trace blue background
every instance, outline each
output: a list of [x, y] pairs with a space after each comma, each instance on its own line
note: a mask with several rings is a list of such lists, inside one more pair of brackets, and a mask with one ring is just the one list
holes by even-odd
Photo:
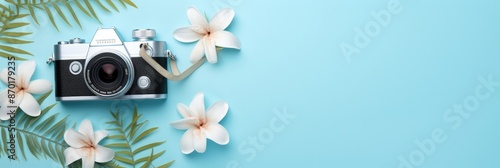
[[[26, 29], [35, 33], [25, 38], [36, 42], [21, 47], [33, 53], [38, 66], [33, 79], [43, 78], [54, 82], [53, 66], [44, 63], [52, 53], [52, 45], [58, 41], [78, 37], [90, 40], [98, 27], [116, 26], [125, 41], [132, 41], [130, 31], [135, 28], [155, 28], [159, 39], [165, 40], [172, 51], [178, 55], [180, 69], [189, 67], [188, 55], [196, 43], [184, 44], [173, 39], [172, 33], [177, 28], [189, 25], [185, 10], [190, 6], [195, 6], [210, 17], [221, 7], [228, 6], [235, 9], [236, 16], [228, 30], [235, 34], [242, 43], [241, 51], [229, 49], [219, 52], [219, 64], [205, 64], [185, 81], [168, 83], [169, 93], [167, 101], [115, 101], [60, 103], [50, 112], [59, 112], [62, 116], [69, 115], [69, 123], [79, 123], [84, 118], [91, 119], [96, 130], [109, 128], [103, 123], [112, 119], [108, 111], [120, 108], [129, 118], [135, 103], [144, 118], [150, 121], [147, 127], [161, 127], [148, 141], [169, 140], [159, 148], [168, 150], [159, 161], [176, 160], [173, 167], [398, 167], [406, 161], [414, 167], [440, 168], [444, 167], [465, 168], [473, 167], [492, 168], [500, 167], [500, 148], [499, 113], [500, 88], [490, 93], [490, 97], [479, 101], [477, 108], [468, 118], [458, 118], [463, 122], [453, 129], [456, 121], [447, 121], [443, 115], [457, 119], [458, 113], [444, 113], [456, 104], [463, 104], [473, 96], [477, 87], [482, 85], [480, 78], [500, 81], [499, 54], [500, 25], [498, 21], [500, 2], [491, 0], [467, 1], [401, 0], [401, 12], [392, 16], [388, 26], [382, 26], [367, 46], [359, 48], [360, 53], [352, 55], [348, 62], [340, 47], [343, 42], [355, 46], [356, 27], [365, 30], [365, 26], [376, 22], [371, 13], [388, 9], [389, 0], [355, 1], [342, 0], [292, 1], [236, 0], [215, 0], [135, 1], [139, 9], [128, 8], [112, 14], [98, 11], [102, 25], [84, 15], [80, 17], [83, 29], [69, 27], [58, 18], [60, 33], [54, 29], [47, 17], [39, 17], [41, 26], [31, 25]], [[221, 123], [230, 132], [231, 140], [227, 146], [219, 146], [209, 140], [205, 154], [184, 155], [179, 151], [179, 140], [184, 132], [170, 127], [168, 123], [182, 118], [175, 109], [177, 103], [189, 104], [196, 92], [205, 92], [207, 106], [224, 99], [230, 106], [229, 113]], [[6, 158], [1, 159], [2, 167], [33, 167], [41, 164], [59, 167], [51, 161], [39, 161], [30, 156], [29, 161], [11, 162]], [[435, 130], [441, 130], [446, 139], [440, 143], [433, 141], [435, 148], [426, 154], [415, 142], [429, 142]], [[278, 115], [286, 112], [294, 116], [284, 120]], [[53, 95], [41, 107], [55, 102]], [[259, 145], [251, 145], [255, 140]], [[276, 130], [274, 124], [282, 129]]]

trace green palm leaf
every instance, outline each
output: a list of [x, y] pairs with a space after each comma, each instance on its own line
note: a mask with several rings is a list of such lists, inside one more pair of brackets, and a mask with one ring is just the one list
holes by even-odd
[[96, 0], [96, 3], [104, 10], [110, 13], [113, 12], [111, 11], [100, 2], [100, 0]]
[[107, 0], [107, 3], [117, 12], [119, 12], [118, 8], [116, 6], [113, 2], [112, 0]]
[[[10, 46], [12, 44], [25, 44], [33, 42], [20, 39], [19, 38], [26, 35], [31, 34], [30, 32], [17, 32], [16, 29], [29, 25], [30, 24], [26, 22], [22, 22], [16, 21], [29, 15], [27, 14], [19, 14], [12, 10], [8, 7], [0, 3], [0, 9], [2, 12], [0, 15], [0, 57], [7, 58], [13, 57], [17, 60], [25, 60], [19, 55], [33, 55], [28, 52], [15, 47]], [[9, 44], [9, 46], [5, 45], [1, 44]]]
[[5, 42], [3, 43], [16, 44], [24, 44], [31, 43], [31, 41], [19, 40], [21, 39], [13, 38], [4, 38], [0, 37], [0, 41]]
[[3, 35], [5, 36], [16, 37], [20, 37], [32, 34], [31, 32], [4, 32]]
[[[15, 115], [16, 125], [12, 127], [16, 130], [12, 131], [16, 137], [16, 148], [15, 148], [17, 156], [20, 160], [21, 156], [25, 161], [27, 158], [27, 153], [29, 153], [37, 159], [50, 159], [58, 163], [63, 167], [65, 163], [63, 151], [69, 146], [63, 141], [63, 136], [59, 136], [60, 132], [65, 132], [66, 127], [67, 116], [60, 120], [58, 120], [57, 113], [55, 114], [49, 115], [49, 111], [56, 105], [55, 103], [43, 108], [39, 117], [32, 117], [25, 114], [21, 109], [17, 109], [16, 116]], [[10, 127], [8, 122], [2, 122], [0, 125], [0, 129], [2, 134], [2, 138], [0, 143], [5, 144], [11, 140], [6, 138]], [[37, 101], [40, 105], [52, 92], [52, 91], [38, 97]], [[0, 153], [9, 154], [4, 150], [8, 148], [4, 146], [3, 150]]]
[[81, 29], [82, 27], [82, 26], [75, 12], [71, 6], [70, 4], [65, 1], [63, 3], [71, 14], [76, 23], [78, 24]]
[[[113, 8], [117, 13], [119, 10], [115, 3], [117, 1], [125, 7], [130, 6], [137, 8], [137, 5], [130, 0], [106, 0], [106, 4], [102, 3], [101, 0], [39, 0], [7, 0], [5, 1], [15, 6], [17, 10], [22, 9], [27, 10], [30, 15], [37, 25], [40, 25], [37, 16], [37, 10], [43, 11], [48, 17], [52, 25], [58, 30], [58, 26], [54, 15], [57, 14], [67, 25], [72, 26], [70, 21], [66, 15], [70, 14], [74, 21], [82, 28], [82, 26], [78, 17], [79, 16], [71, 5], [75, 5], [78, 9], [81, 12], [89, 17], [94, 19], [101, 23], [99, 19], [97, 14], [96, 9], [100, 9], [111, 13], [112, 11], [108, 8]], [[8, 8], [4, 6], [4, 8], [0, 7], [0, 8], [9, 11], [13, 11]]]
[[67, 19], [63, 12], [57, 3], [53, 2], [51, 3], [54, 8], [57, 12], [60, 17], [64, 20], [66, 24], [71, 26], [71, 25]]
[[[108, 139], [113, 141], [113, 143], [107, 144], [105, 146], [115, 149], [115, 155], [114, 159], [116, 164], [115, 166], [121, 166], [117, 163], [128, 165], [125, 167], [146, 167], [153, 166], [153, 162], [158, 158], [165, 153], [165, 149], [159, 152], [154, 153], [154, 148], [159, 146], [165, 142], [165, 141], [149, 143], [141, 146], [137, 146], [136, 143], [144, 141], [146, 137], [150, 135], [159, 128], [158, 127], [146, 128], [142, 129], [143, 125], [149, 121], [141, 121], [142, 114], [138, 114], [137, 109], [135, 107], [131, 118], [125, 125], [124, 120], [119, 111], [114, 112], [110, 112], [113, 119], [112, 121], [108, 121], [107, 123], [113, 126], [107, 130], [112, 133], [108, 138]], [[170, 160], [170, 162], [163, 164], [163, 168], [170, 166], [174, 162]], [[150, 155], [143, 155], [147, 150]], [[136, 136], [134, 135], [139, 134]]]

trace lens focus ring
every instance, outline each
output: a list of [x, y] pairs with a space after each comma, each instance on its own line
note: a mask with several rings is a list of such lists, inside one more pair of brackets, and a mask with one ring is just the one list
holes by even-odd
[[86, 83], [90, 90], [95, 94], [99, 96], [108, 97], [115, 97], [123, 95], [130, 89], [133, 78], [133, 67], [130, 61], [124, 56], [119, 52], [101, 52], [90, 59], [87, 63], [85, 69], [85, 75]]

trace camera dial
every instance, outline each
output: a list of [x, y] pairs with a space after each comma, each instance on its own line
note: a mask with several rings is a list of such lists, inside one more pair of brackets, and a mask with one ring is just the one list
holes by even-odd
[[72, 38], [74, 39], [70, 39], [69, 43], [72, 44], [80, 44], [85, 43], [85, 40], [80, 38]]
[[132, 32], [132, 36], [135, 41], [141, 41], [154, 40], [154, 39], [156, 36], [156, 31], [153, 29], [134, 29]]

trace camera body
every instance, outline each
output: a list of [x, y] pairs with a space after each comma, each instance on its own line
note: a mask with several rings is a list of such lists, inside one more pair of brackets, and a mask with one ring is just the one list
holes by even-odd
[[155, 41], [155, 30], [151, 29], [137, 29], [132, 32], [134, 41], [130, 42], [123, 42], [114, 28], [99, 28], [90, 43], [85, 43], [85, 40], [78, 38], [71, 39], [70, 41], [61, 41], [54, 45], [55, 81], [55, 94], [56, 100], [61, 101], [95, 100], [112, 99], [165, 99], [167, 95], [167, 80], [147, 63], [143, 59], [139, 54], [141, 44], [146, 43], [148, 47], [147, 52], [153, 59], [166, 68], [167, 62], [167, 58], [164, 53], [166, 46], [166, 41]]

